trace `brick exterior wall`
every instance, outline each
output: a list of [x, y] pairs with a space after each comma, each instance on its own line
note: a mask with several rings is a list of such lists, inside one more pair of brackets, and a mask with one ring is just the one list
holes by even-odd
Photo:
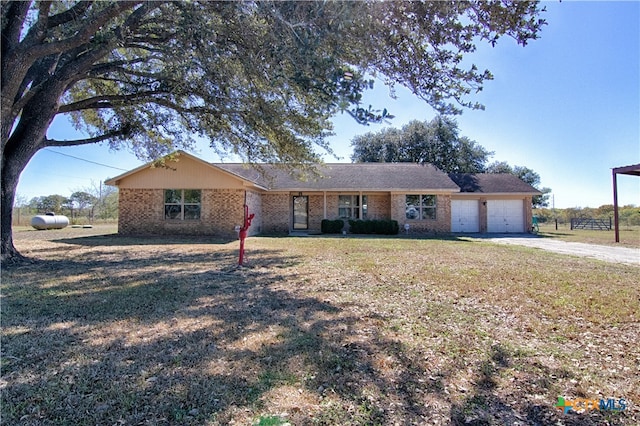
[[[291, 230], [292, 222], [292, 197], [299, 193], [263, 193], [262, 198], [262, 231], [269, 234], [278, 233], [287, 233]], [[308, 196], [308, 209], [309, 213], [308, 232], [321, 232], [321, 222], [325, 217], [325, 197], [323, 193], [306, 193], [301, 194]], [[372, 194], [362, 193], [367, 196], [368, 210], [368, 219], [389, 219], [391, 215], [390, 204], [391, 195], [379, 193]], [[326, 192], [326, 219], [338, 219], [338, 201], [340, 193], [334, 192]]]
[[406, 217], [406, 194], [391, 194], [391, 219], [397, 220], [400, 226], [401, 232], [404, 232], [404, 226], [407, 222], [410, 226], [409, 234], [447, 233], [451, 231], [451, 195], [446, 195], [438, 194], [436, 201], [436, 219], [420, 220], [408, 220]]
[[524, 205], [525, 219], [524, 217], [525, 228], [525, 232], [530, 233], [531, 233], [532, 229], [533, 218], [532, 203], [532, 196], [526, 196], [523, 201]]
[[244, 195], [245, 191], [237, 189], [212, 189], [203, 191], [202, 221], [207, 234], [220, 235], [226, 237], [237, 237], [235, 231], [235, 227], [242, 224], [244, 217]]
[[[164, 189], [135, 189], [121, 188], [119, 195], [119, 233], [125, 235], [209, 235], [227, 238], [238, 238], [234, 227], [242, 224], [244, 213], [245, 190], [235, 189], [202, 189], [201, 219], [192, 221], [164, 220]], [[410, 224], [410, 234], [447, 233], [451, 231], [451, 195], [437, 195], [436, 220], [406, 220], [406, 194], [362, 193], [367, 196], [368, 219], [396, 219], [403, 233], [405, 223]], [[260, 233], [273, 234], [286, 234], [290, 232], [292, 224], [292, 196], [298, 193], [262, 193], [246, 190], [246, 199], [250, 213], [256, 213], [248, 235], [255, 235]], [[320, 232], [325, 210], [325, 196], [321, 193], [302, 194], [309, 196], [309, 232]], [[326, 215], [328, 219], [338, 218], [338, 192], [326, 193]], [[479, 197], [479, 212], [480, 232], [487, 232], [487, 218], [486, 197]], [[532, 220], [531, 195], [523, 199], [525, 218], [525, 232], [530, 232]]]
[[321, 221], [323, 220], [324, 212], [324, 198], [323, 194], [309, 194], [309, 201], [308, 210], [309, 214], [308, 219], [309, 232], [321, 232]]
[[121, 188], [119, 191], [119, 203], [118, 232], [125, 235], [146, 234], [154, 234], [160, 231], [156, 224], [163, 220], [164, 212], [164, 205], [163, 190], [149, 189], [127, 189]]
[[326, 218], [330, 220], [337, 219], [339, 214], [338, 207], [338, 199], [339, 193], [326, 193]]
[[[168, 169], [148, 167], [126, 173], [108, 182], [119, 187], [119, 233], [126, 235], [171, 235], [180, 234], [209, 235], [237, 239], [235, 227], [243, 224], [245, 200], [250, 212], [255, 214], [249, 234], [288, 234], [293, 228], [293, 197], [299, 192], [271, 192], [217, 166], [213, 166], [181, 151], [178, 156], [183, 156]], [[451, 197], [466, 197], [471, 195], [453, 195], [442, 189], [443, 194], [437, 195], [436, 220], [407, 220], [406, 215], [406, 193], [416, 193], [411, 190], [394, 190], [371, 192], [349, 191], [340, 193], [336, 190], [323, 192], [319, 189], [310, 189], [302, 194], [308, 197], [308, 231], [320, 232], [322, 219], [336, 219], [339, 214], [338, 202], [340, 194], [367, 195], [367, 219], [396, 219], [402, 229], [407, 222], [410, 226], [410, 233], [446, 233], [451, 231]], [[201, 207], [199, 220], [166, 220], [164, 216], [164, 192], [163, 188], [209, 188], [201, 190]], [[531, 197], [523, 193], [472, 194], [474, 199], [479, 198], [479, 210], [480, 232], [487, 232], [487, 199], [517, 199], [523, 202], [525, 231], [530, 232], [532, 220]]]
[[480, 233], [487, 233], [487, 222], [488, 218], [487, 205], [487, 197], [480, 197], [479, 202], [479, 229]]
[[391, 218], [391, 194], [363, 194], [367, 196], [367, 219], [376, 220], [387, 220]]
[[242, 224], [243, 217], [244, 191], [236, 189], [202, 189], [201, 208], [200, 220], [165, 220], [164, 215], [164, 189], [135, 189], [121, 188], [119, 194], [119, 233], [125, 235], [209, 235], [227, 238], [237, 238], [234, 227]]
[[262, 232], [263, 213], [262, 208], [262, 195], [257, 192], [246, 190], [246, 202], [248, 207], [249, 213], [255, 215], [251, 223], [251, 227], [249, 229], [248, 236], [256, 235]]
[[290, 229], [291, 211], [291, 198], [289, 193], [264, 193], [262, 196], [262, 230], [261, 232], [269, 234], [277, 234], [288, 233]]

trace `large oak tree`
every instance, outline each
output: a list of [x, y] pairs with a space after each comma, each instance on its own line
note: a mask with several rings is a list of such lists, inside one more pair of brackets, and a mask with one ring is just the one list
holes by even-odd
[[437, 116], [429, 122], [413, 120], [400, 129], [386, 128], [378, 132], [370, 132], [356, 136], [352, 140], [353, 153], [351, 159], [355, 162], [401, 162], [430, 163], [447, 173], [503, 173], [512, 174], [541, 191], [543, 195], [533, 196], [533, 208], [548, 207], [550, 188], [540, 188], [541, 179], [538, 173], [526, 167], [510, 165], [506, 162], [498, 162], [488, 163], [490, 158], [494, 153], [487, 150], [475, 141], [460, 135], [457, 122], [450, 117]]
[[536, 196], [533, 197], [533, 208], [541, 208], [548, 207], [551, 192], [551, 188], [545, 187], [541, 187], [541, 178], [539, 174], [528, 167], [522, 166], [512, 166], [506, 162], [503, 161], [499, 162], [494, 162], [488, 165], [486, 169], [486, 173], [503, 173], [512, 174], [542, 192], [542, 195]]
[[354, 137], [352, 141], [353, 153], [351, 157], [353, 162], [402, 162], [429, 163], [448, 173], [481, 173], [485, 171], [486, 164], [493, 153], [487, 150], [476, 142], [465, 136], [460, 136], [457, 122], [449, 117], [438, 116], [430, 121], [423, 121], [413, 120], [400, 129], [392, 128], [385, 128], [378, 132], [370, 132]]
[[[481, 87], [491, 74], [462, 64], [464, 55], [475, 50], [475, 44], [482, 41], [493, 43], [506, 34], [523, 44], [536, 37], [542, 24], [538, 3], [505, 0], [432, 2], [333, 2], [91, 1], [82, 2], [62, 1], [2, 1], [1, 79], [1, 142], [2, 146], [1, 245], [3, 262], [21, 257], [12, 244], [11, 211], [19, 175], [33, 155], [42, 148], [105, 142], [115, 148], [127, 146], [143, 158], [156, 158], [178, 147], [188, 146], [194, 136], [207, 137], [216, 151], [237, 153], [248, 161], [276, 161], [309, 164], [318, 160], [317, 147], [326, 148], [324, 137], [331, 130], [330, 117], [339, 110], [349, 111], [359, 123], [378, 120], [384, 115], [358, 106], [362, 92], [370, 86], [363, 75], [378, 75], [390, 86], [401, 83], [442, 113], [456, 112], [461, 107], [479, 107], [466, 97]], [[89, 136], [79, 140], [54, 140], [46, 135], [53, 118], [64, 114]]]

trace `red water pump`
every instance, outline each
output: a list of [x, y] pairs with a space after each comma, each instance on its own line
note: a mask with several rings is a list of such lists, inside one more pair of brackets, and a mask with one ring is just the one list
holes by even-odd
[[245, 203], [244, 208], [244, 222], [242, 226], [239, 231], [240, 246], [239, 255], [239, 260], [238, 265], [241, 266], [243, 265], [244, 257], [244, 243], [247, 236], [247, 232], [250, 226], [251, 226], [251, 222], [255, 215], [253, 213], [249, 215], [248, 207]]

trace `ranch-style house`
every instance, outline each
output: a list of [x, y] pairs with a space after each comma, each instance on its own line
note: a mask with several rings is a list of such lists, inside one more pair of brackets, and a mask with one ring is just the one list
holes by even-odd
[[506, 174], [471, 174], [449, 175], [432, 166], [409, 163], [338, 163], [319, 166], [319, 177], [300, 180], [285, 170], [268, 164], [259, 165], [261, 170], [243, 164], [209, 163], [183, 151], [178, 151], [168, 158], [162, 167], [148, 163], [105, 182], [119, 188], [119, 233], [127, 235], [157, 235], [190, 234], [235, 237], [237, 228], [243, 223], [245, 203], [255, 216], [247, 234], [285, 234], [299, 232], [319, 233], [322, 219], [364, 219], [390, 219], [398, 221], [402, 233], [407, 225], [410, 234], [435, 233], [521, 233], [530, 231], [532, 220], [532, 197], [541, 193], [515, 176]]

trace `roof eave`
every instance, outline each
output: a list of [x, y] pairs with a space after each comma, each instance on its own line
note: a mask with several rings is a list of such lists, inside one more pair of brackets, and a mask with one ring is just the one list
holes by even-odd
[[637, 164], [633, 165], [625, 166], [614, 168], [612, 170], [614, 174], [618, 174], [633, 175], [640, 176], [640, 164]]
[[[181, 150], [175, 152], [164, 157], [165, 158], [175, 155], [180, 156], [184, 156], [221, 172], [242, 181], [244, 186], [253, 187], [263, 190], [268, 191], [269, 189], [257, 183], [247, 179], [235, 173], [229, 171], [221, 167], [216, 166], [216, 165], [205, 161], [193, 155]], [[154, 162], [149, 162], [113, 178], [106, 180], [104, 183], [111, 186], [119, 186], [119, 182], [123, 179], [148, 168], [153, 167]]]
[[327, 188], [289, 187], [279, 187], [277, 188], [270, 188], [269, 191], [276, 192], [375, 192], [398, 193], [423, 193], [427, 192], [438, 193], [456, 193], [460, 190], [456, 188], [393, 188]]
[[539, 191], [523, 192], [483, 192], [479, 191], [475, 192], [460, 192], [455, 195], [476, 196], [507, 196], [505, 195], [514, 196], [532, 196], [543, 195], [543, 193]]

